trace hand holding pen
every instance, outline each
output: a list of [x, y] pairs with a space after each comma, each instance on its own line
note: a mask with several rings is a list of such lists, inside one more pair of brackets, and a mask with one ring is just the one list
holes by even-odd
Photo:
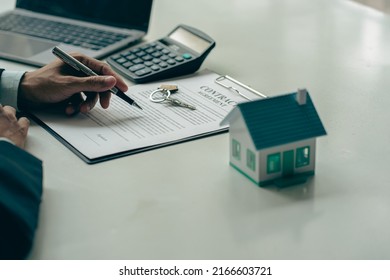
[[[68, 65], [87, 76], [99, 76], [98, 74], [91, 69], [89, 67], [57, 47], [54, 47], [52, 51], [54, 55], [55, 55]], [[142, 110], [142, 108], [132, 99], [125, 94], [118, 88], [114, 86], [108, 90], [129, 104], [138, 108]], [[101, 70], [104, 70], [103, 66]], [[104, 73], [104, 71], [100, 72]]]
[[[115, 86], [122, 91], [127, 91], [127, 86], [123, 79], [106, 64], [100, 61], [81, 54], [72, 55], [78, 60], [101, 75], [100, 76], [86, 77], [85, 74], [77, 75], [76, 71], [69, 66], [64, 64], [61, 60], [55, 60], [43, 67], [32, 71], [26, 72], [22, 78], [19, 86], [18, 101], [18, 108], [26, 111], [39, 109], [55, 111], [64, 111], [68, 115], [72, 115], [78, 112], [86, 113], [93, 108], [98, 100], [103, 108], [107, 108], [110, 102], [111, 94], [109, 90]], [[85, 97], [81, 92], [87, 93]]]

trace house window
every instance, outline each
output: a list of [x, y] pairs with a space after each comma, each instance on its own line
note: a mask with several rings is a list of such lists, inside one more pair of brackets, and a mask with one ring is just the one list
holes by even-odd
[[246, 159], [247, 163], [247, 167], [253, 171], [255, 171], [256, 167], [256, 157], [254, 152], [248, 149], [247, 150], [246, 156], [247, 155]]
[[296, 167], [302, 167], [306, 166], [310, 164], [310, 147], [308, 146], [304, 146], [306, 147], [297, 148], [296, 153]]
[[234, 139], [233, 138], [232, 145], [232, 154], [235, 159], [240, 160], [241, 160], [241, 146], [239, 142]]
[[279, 172], [281, 171], [281, 154], [279, 153], [274, 153], [276, 154], [272, 154], [268, 155], [267, 160], [267, 174]]

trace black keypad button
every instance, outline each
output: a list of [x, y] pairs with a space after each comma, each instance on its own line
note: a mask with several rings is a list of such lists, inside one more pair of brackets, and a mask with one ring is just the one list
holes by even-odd
[[132, 61], [134, 64], [139, 64], [143, 63], [143, 60], [139, 58], [135, 59]]
[[[129, 49], [118, 54], [112, 55], [109, 59], [113, 60], [124, 68], [124, 71], [130, 72], [131, 75], [141, 77], [151, 74], [156, 74], [169, 68], [182, 63], [192, 58], [191, 54], [187, 53], [179, 53], [171, 49], [160, 43], [153, 42], [133, 49]], [[104, 37], [104, 40], [111, 40], [102, 35], [101, 37]]]
[[169, 65], [165, 62], [161, 62], [160, 64], [159, 62], [159, 66], [163, 68], [169, 67], [167, 66]]
[[129, 60], [133, 60], [137, 58], [134, 54], [131, 54], [125, 57], [127, 58], [125, 59]]
[[143, 76], [147, 74], [151, 73], [151, 69], [147, 68], [146, 68], [139, 70], [134, 73], [139, 76]]
[[143, 51], [139, 51], [141, 52], [137, 52], [136, 54], [138, 57], [142, 57], [147, 54]]
[[126, 62], [122, 64], [125, 68], [129, 68], [129, 67], [133, 66], [133, 63], [129, 61]]
[[149, 61], [153, 59], [153, 57], [149, 55], [146, 55], [141, 58], [145, 61]]
[[135, 72], [141, 69], [145, 68], [146, 67], [142, 64], [138, 64], [136, 65], [135, 65], [129, 68], [130, 71]]
[[158, 51], [153, 53], [152, 52], [152, 56], [156, 58], [158, 58], [162, 56], [162, 53]]
[[120, 64], [127, 62], [128, 61], [124, 58], [120, 58], [116, 61]]

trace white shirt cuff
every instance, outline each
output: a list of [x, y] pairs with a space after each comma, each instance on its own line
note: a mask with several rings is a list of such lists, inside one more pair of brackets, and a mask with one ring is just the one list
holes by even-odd
[[15, 143], [9, 139], [4, 137], [0, 137], [0, 141], [3, 141], [8, 142], [14, 145], [15, 145]]
[[18, 92], [20, 81], [23, 76], [26, 73], [23, 71], [4, 71], [1, 76], [0, 83], [0, 103], [3, 105], [8, 105], [17, 108], [17, 100]]

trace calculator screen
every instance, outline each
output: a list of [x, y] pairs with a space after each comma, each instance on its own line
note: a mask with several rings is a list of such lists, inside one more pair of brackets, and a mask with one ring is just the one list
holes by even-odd
[[210, 45], [210, 42], [201, 38], [186, 30], [180, 27], [173, 32], [168, 37], [186, 46], [199, 53], [203, 53]]

